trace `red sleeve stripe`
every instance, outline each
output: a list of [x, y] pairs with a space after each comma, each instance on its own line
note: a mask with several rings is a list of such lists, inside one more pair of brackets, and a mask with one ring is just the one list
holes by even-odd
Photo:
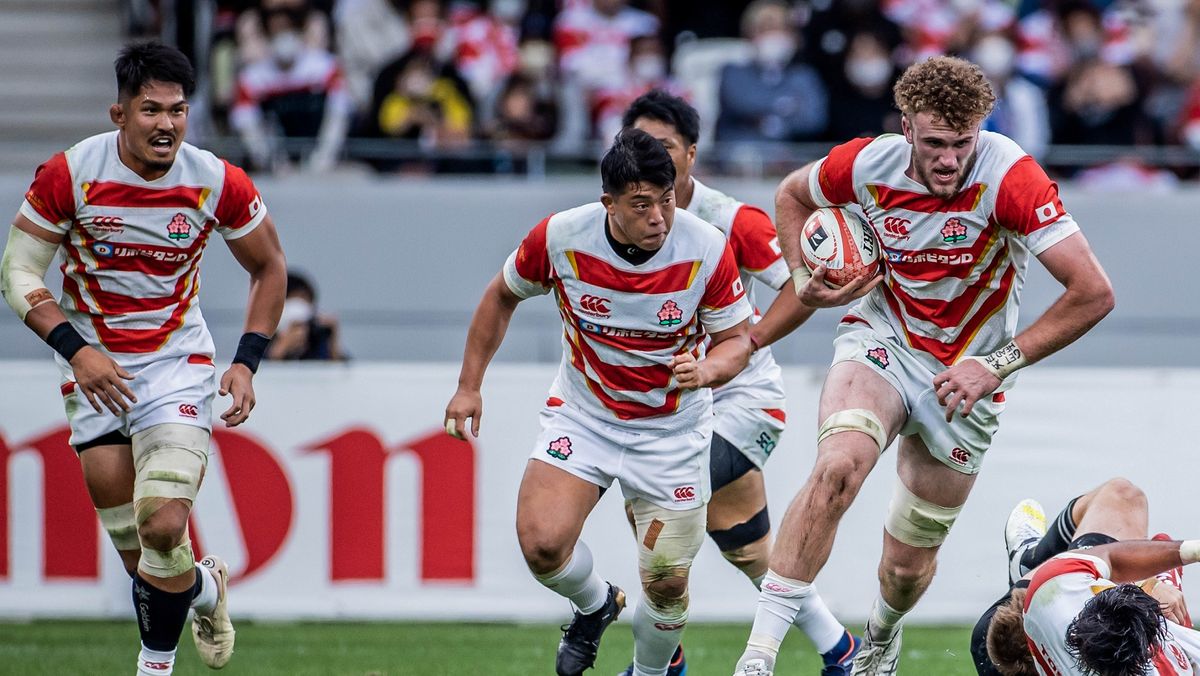
[[902, 209], [919, 213], [935, 213], [968, 212], [976, 210], [987, 188], [986, 184], [976, 183], [964, 189], [951, 199], [947, 200], [931, 195], [902, 190], [879, 184], [870, 184], [866, 186], [879, 208], [883, 210]]
[[94, 206], [200, 209], [212, 191], [208, 187], [179, 186], [167, 188], [151, 188], [114, 182], [96, 182], [83, 184], [84, 203]]
[[524, 279], [530, 282], [548, 284], [552, 277], [552, 271], [547, 248], [547, 229], [551, 217], [547, 217], [535, 226], [526, 236], [518, 248], [515, 264], [518, 274]]
[[821, 164], [818, 176], [819, 186], [826, 200], [835, 205], [840, 205], [858, 201], [853, 186], [853, 167], [858, 154], [875, 139], [871, 138], [858, 138], [833, 148]]
[[733, 249], [737, 267], [755, 271], [764, 270], [781, 258], [782, 254], [770, 245], [776, 236], [776, 230], [770, 219], [764, 211], [749, 205], [742, 205], [735, 215], [730, 231], [729, 242]]
[[691, 287], [701, 266], [701, 260], [679, 262], [659, 270], [648, 272], [627, 271], [616, 268], [605, 261], [581, 251], [567, 251], [566, 255], [571, 264], [577, 279], [584, 283], [618, 292], [645, 294], [661, 294], [681, 292]]
[[1089, 575], [1095, 579], [1101, 579], [1102, 577], [1094, 562], [1090, 559], [1071, 557], [1055, 557], [1039, 566], [1032, 577], [1026, 595], [1023, 610], [1028, 613], [1032, 599], [1041, 586], [1053, 578], [1072, 573], [1083, 573]]
[[766, 414], [782, 422], [786, 423], [786, 412], [781, 409], [762, 409]]
[[51, 224], [57, 224], [74, 218], [76, 213], [72, 176], [64, 153], [60, 152], [38, 168], [33, 182], [25, 197], [35, 212]]

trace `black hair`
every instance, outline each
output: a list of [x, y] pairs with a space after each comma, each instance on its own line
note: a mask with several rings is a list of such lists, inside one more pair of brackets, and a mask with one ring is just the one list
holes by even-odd
[[289, 296], [295, 292], [305, 293], [315, 301], [316, 297], [316, 292], [315, 287], [309, 279], [303, 274], [293, 270], [288, 270], [286, 279], [285, 296]]
[[182, 88], [185, 97], [190, 97], [195, 89], [195, 75], [192, 66], [185, 55], [175, 47], [163, 44], [156, 40], [129, 43], [120, 52], [114, 63], [119, 96], [130, 98], [137, 96], [145, 85], [151, 81], [179, 84]]
[[665, 189], [673, 187], [676, 175], [674, 163], [660, 141], [643, 131], [635, 129], [625, 129], [618, 134], [611, 148], [605, 154], [600, 165], [603, 191], [613, 196], [623, 194], [631, 185], [643, 182]]
[[622, 119], [622, 127], [631, 128], [638, 119], [645, 117], [672, 126], [689, 145], [697, 144], [700, 128], [698, 112], [685, 100], [660, 89], [654, 89], [636, 99], [625, 112]]
[[1066, 639], [1067, 650], [1075, 659], [1079, 668], [1085, 673], [1100, 676], [1142, 676], [1149, 670], [1154, 649], [1167, 637], [1166, 623], [1159, 602], [1136, 585], [1122, 584], [1096, 594], [1085, 606], [1067, 628]]

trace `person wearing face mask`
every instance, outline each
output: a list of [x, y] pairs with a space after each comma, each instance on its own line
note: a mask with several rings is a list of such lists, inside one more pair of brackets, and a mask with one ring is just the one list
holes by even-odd
[[600, 138], [612, 138], [623, 127], [622, 118], [626, 109], [640, 96], [654, 90], [659, 90], [687, 99], [687, 94], [683, 87], [668, 75], [667, 58], [661, 40], [656, 36], [645, 36], [631, 41], [628, 65], [628, 81], [623, 87], [599, 91], [595, 96], [593, 107], [596, 119], [595, 127]]
[[286, 294], [277, 334], [268, 345], [265, 355], [268, 360], [306, 360], [345, 361], [347, 357], [340, 345], [338, 321], [333, 317], [316, 314], [316, 291], [314, 286], [305, 276], [290, 270], [287, 275]]
[[1049, 142], [1049, 117], [1045, 94], [1042, 89], [1014, 70], [1016, 50], [1012, 41], [1006, 35], [995, 33], [983, 36], [975, 45], [970, 54], [971, 60], [978, 64], [988, 78], [997, 94], [996, 104], [991, 114], [983, 123], [983, 129], [1004, 134], [1015, 141], [1035, 159], [1043, 156]]
[[850, 39], [843, 68], [844, 80], [832, 88], [830, 108], [838, 113], [831, 116], [826, 139], [838, 141], [847, 138], [899, 131], [899, 119], [891, 100], [890, 87], [895, 77], [895, 69], [888, 50], [882, 37], [872, 32], [859, 32]]
[[275, 131], [284, 138], [316, 139], [315, 149], [305, 158], [307, 168], [318, 171], [328, 170], [336, 160], [348, 130], [352, 104], [343, 84], [341, 72], [335, 56], [327, 50], [313, 48], [305, 42], [303, 30], [303, 12], [290, 8], [263, 13], [263, 27], [269, 43], [269, 57], [247, 64], [238, 75], [236, 100], [230, 115], [231, 126], [238, 132], [255, 165], [268, 170], [299, 156], [275, 152], [277, 144], [272, 138]]
[[800, 141], [816, 139], [825, 131], [829, 116], [827, 90], [818, 73], [810, 66], [795, 60], [801, 40], [792, 23], [789, 6], [780, 0], [756, 0], [746, 8], [742, 23], [743, 35], [753, 43], [754, 59], [749, 63], [727, 65], [721, 72], [719, 90], [720, 110], [716, 127], [716, 140], [733, 142]]
[[483, 110], [489, 110], [506, 78], [516, 70], [519, 62], [518, 44], [520, 23], [526, 8], [526, 0], [493, 0], [485, 3], [460, 1], [451, 4], [449, 15], [449, 38], [454, 46], [453, 64], [467, 83], [475, 100], [480, 103]]

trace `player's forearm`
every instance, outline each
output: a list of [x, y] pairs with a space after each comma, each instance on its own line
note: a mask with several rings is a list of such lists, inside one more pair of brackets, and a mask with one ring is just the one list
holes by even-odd
[[1185, 564], [1180, 553], [1181, 541], [1129, 540], [1096, 547], [1083, 553], [1107, 559], [1111, 568], [1109, 579], [1117, 583], [1136, 582], [1179, 566]]
[[789, 279], [781, 289], [763, 317], [751, 327], [750, 331], [755, 350], [767, 347], [793, 331], [806, 321], [816, 310], [806, 305], [797, 297], [793, 280]]
[[748, 328], [724, 335], [718, 343], [715, 339], [704, 360], [705, 387], [717, 387], [729, 381], [744, 369], [748, 363], [752, 350]]
[[1101, 278], [1086, 285], [1070, 286], [1042, 316], [1016, 337], [1016, 342], [1027, 363], [1034, 363], [1069, 345], [1087, 332], [1112, 310], [1115, 303], [1112, 290], [1106, 280]]
[[775, 212], [777, 233], [782, 254], [790, 270], [794, 270], [803, 265], [801, 252], [800, 235], [804, 223], [816, 208], [812, 203], [808, 191], [808, 177], [813, 165], [809, 164], [789, 174], [780, 185], [776, 193]]
[[501, 274], [496, 276], [486, 289], [469, 327], [464, 355], [458, 383], [460, 389], [478, 391], [481, 387], [485, 371], [495, 353], [502, 343], [512, 316], [520, 300], [510, 292], [505, 294], [507, 288]]

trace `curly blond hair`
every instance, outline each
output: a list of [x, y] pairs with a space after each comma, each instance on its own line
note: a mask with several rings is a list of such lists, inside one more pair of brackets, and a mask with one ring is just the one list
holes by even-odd
[[987, 630], [986, 641], [987, 654], [999, 672], [1005, 676], [1039, 676], [1032, 657], [1026, 642], [1023, 623], [1023, 605], [1027, 592], [1027, 588], [1017, 588], [1012, 590], [1011, 599], [999, 607], [993, 616]]
[[979, 66], [960, 58], [945, 56], [935, 56], [907, 68], [894, 87], [895, 104], [903, 114], [909, 118], [926, 111], [958, 131], [963, 131], [982, 121], [992, 110], [996, 97], [989, 82]]

